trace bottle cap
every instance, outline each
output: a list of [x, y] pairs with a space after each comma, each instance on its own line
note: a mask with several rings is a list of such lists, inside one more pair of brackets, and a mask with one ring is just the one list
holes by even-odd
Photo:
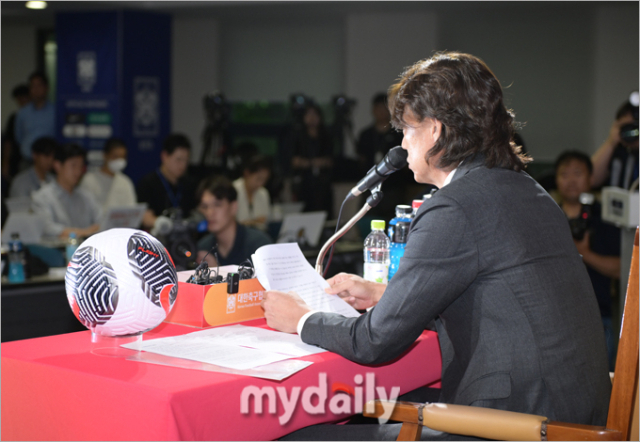
[[412, 203], [412, 207], [413, 209], [417, 209], [422, 205], [423, 201], [424, 200], [413, 200]]
[[411, 215], [413, 211], [412, 207], [408, 205], [397, 205], [395, 210], [396, 214], [397, 217], [401, 217], [403, 215]]
[[385, 221], [383, 220], [372, 220], [371, 223], [371, 229], [374, 230], [374, 229], [379, 230], [384, 230], [385, 226]]

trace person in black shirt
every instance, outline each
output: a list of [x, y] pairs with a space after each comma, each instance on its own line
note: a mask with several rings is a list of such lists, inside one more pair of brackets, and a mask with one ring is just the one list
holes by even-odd
[[[387, 97], [385, 93], [378, 93], [372, 99], [372, 115], [374, 120], [372, 124], [361, 131], [358, 139], [357, 150], [360, 167], [360, 175], [364, 176], [370, 168], [378, 164], [388, 152], [392, 148], [401, 144], [403, 137], [402, 133], [395, 130], [391, 124], [389, 111], [387, 107]], [[385, 198], [372, 210], [371, 215], [383, 219], [389, 219], [395, 217], [395, 206], [399, 204], [411, 204], [413, 195], [408, 193], [408, 189], [415, 184], [411, 171], [406, 167], [389, 176], [382, 187]], [[434, 186], [428, 186], [423, 193], [428, 193]]]
[[390, 121], [390, 114], [386, 102], [387, 97], [385, 93], [378, 93], [373, 97], [372, 104], [372, 115], [374, 119], [373, 123], [360, 132], [357, 148], [357, 152], [362, 166], [365, 173], [373, 166], [379, 163], [388, 152], [392, 148], [401, 144], [403, 137], [401, 133], [392, 128]]
[[[596, 202], [590, 206], [591, 213], [584, 225], [588, 228], [581, 236], [583, 229], [574, 229], [574, 241], [579, 252], [583, 258], [597, 298], [605, 330], [610, 369], [613, 370], [613, 365], [615, 342], [612, 329], [611, 292], [612, 280], [620, 277], [620, 230], [611, 224], [604, 223], [601, 219], [601, 205]], [[580, 194], [590, 191], [590, 181], [593, 167], [589, 157], [580, 151], [569, 151], [560, 155], [555, 164], [557, 189], [561, 199], [561, 208], [571, 221], [583, 216], [583, 206], [579, 200]]]
[[294, 132], [292, 138], [292, 146], [291, 169], [293, 177], [293, 192], [297, 201], [305, 201], [305, 212], [325, 210], [331, 217], [332, 201], [331, 172], [333, 165], [333, 144], [329, 133], [324, 123], [322, 112], [318, 104], [310, 103], [304, 111], [302, 129]]
[[616, 119], [611, 126], [609, 136], [591, 158], [594, 169], [591, 180], [591, 186], [596, 189], [604, 185], [630, 189], [637, 188], [637, 182], [639, 174], [638, 107], [638, 92], [634, 92], [626, 103], [619, 108], [616, 114]]
[[[247, 259], [260, 247], [272, 242], [268, 235], [256, 229], [239, 224], [236, 220], [236, 215], [238, 207], [237, 200], [237, 191], [231, 182], [224, 176], [206, 178], [201, 183], [197, 192], [197, 198], [199, 202], [198, 210], [203, 214], [207, 222], [207, 229], [210, 233], [199, 240], [197, 246], [197, 262], [200, 263], [205, 257], [210, 266], [221, 265], [240, 264]], [[214, 253], [207, 254], [214, 246], [218, 257], [217, 263]]]
[[194, 187], [189, 179], [184, 176], [188, 166], [191, 145], [187, 137], [181, 134], [170, 134], [164, 141], [161, 153], [161, 164], [159, 168], [143, 177], [138, 184], [136, 191], [139, 202], [148, 204], [148, 209], [143, 218], [143, 227], [150, 229], [154, 226], [157, 217], [161, 215], [166, 209], [180, 209], [183, 217], [187, 217], [195, 207], [194, 194]]

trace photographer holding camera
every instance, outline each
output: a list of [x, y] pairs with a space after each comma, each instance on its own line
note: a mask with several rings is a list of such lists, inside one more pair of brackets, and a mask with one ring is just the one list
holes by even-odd
[[608, 138], [594, 154], [591, 159], [593, 164], [593, 174], [591, 180], [591, 187], [597, 188], [603, 185], [615, 186], [629, 190], [637, 187], [638, 171], [638, 152], [639, 148], [638, 113], [639, 98], [637, 90], [630, 95], [627, 102], [620, 107], [616, 114], [616, 119], [612, 124]]
[[601, 205], [594, 201], [593, 195], [589, 194], [593, 168], [590, 158], [584, 153], [577, 151], [568, 151], [561, 154], [558, 158], [555, 165], [557, 190], [561, 200], [559, 204], [569, 220], [574, 241], [579, 252], [583, 258], [597, 298], [605, 331], [610, 370], [613, 370], [613, 362], [615, 343], [612, 329], [611, 294], [612, 279], [618, 278], [620, 273], [620, 230], [612, 225], [601, 221]]

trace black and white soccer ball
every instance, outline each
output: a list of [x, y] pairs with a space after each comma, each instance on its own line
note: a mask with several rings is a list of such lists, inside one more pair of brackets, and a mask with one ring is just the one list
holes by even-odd
[[174, 263], [163, 245], [155, 238], [146, 232], [133, 229], [115, 228], [91, 236], [79, 246], [68, 265], [65, 277], [65, 284], [68, 301], [78, 320], [93, 332], [105, 336], [123, 336], [139, 334], [152, 329], [161, 323], [170, 312], [176, 300], [178, 288], [177, 275]]

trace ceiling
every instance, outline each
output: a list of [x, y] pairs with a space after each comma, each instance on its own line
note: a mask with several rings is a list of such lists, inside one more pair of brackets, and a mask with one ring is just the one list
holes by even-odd
[[46, 10], [29, 10], [24, 5], [25, 1], [1, 1], [1, 25], [22, 24], [30, 24], [38, 26], [54, 26], [55, 12], [115, 10], [120, 9], [133, 9], [166, 13], [177, 15], [209, 16], [225, 21], [252, 21], [261, 22], [268, 21], [297, 20], [339, 19], [350, 13], [411, 12], [442, 12], [451, 13], [478, 10], [514, 11], [524, 13], [552, 13], [556, 11], [573, 9], [578, 7], [582, 10], [597, 6], [598, 2], [571, 2], [469, 1], [289, 1], [50, 1]]

